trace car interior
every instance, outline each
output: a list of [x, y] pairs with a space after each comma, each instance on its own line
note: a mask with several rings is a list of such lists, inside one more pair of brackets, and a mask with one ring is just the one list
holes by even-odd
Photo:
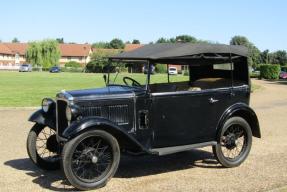
[[249, 70], [244, 68], [238, 63], [234, 63], [232, 67], [230, 63], [225, 63], [223, 64], [204, 65], [198, 66], [189, 66], [190, 80], [181, 82], [170, 82], [164, 83], [150, 84], [149, 88], [151, 93], [173, 92], [184, 91], [198, 91], [212, 89], [224, 88], [228, 87], [237, 86], [248, 85], [248, 76], [241, 76], [247, 73], [242, 73], [242, 70]]

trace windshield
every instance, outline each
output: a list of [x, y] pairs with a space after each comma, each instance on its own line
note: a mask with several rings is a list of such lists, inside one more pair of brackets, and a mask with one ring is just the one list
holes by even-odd
[[109, 68], [109, 80], [108, 84], [111, 85], [123, 85], [128, 86], [141, 88], [145, 88], [146, 86], [147, 78], [147, 74], [145, 74], [144, 69], [144, 64], [142, 63], [113, 63]]
[[169, 68], [170, 71], [176, 71], [176, 68]]
[[25, 64], [23, 65], [21, 66], [23, 67], [27, 67], [29, 66]]

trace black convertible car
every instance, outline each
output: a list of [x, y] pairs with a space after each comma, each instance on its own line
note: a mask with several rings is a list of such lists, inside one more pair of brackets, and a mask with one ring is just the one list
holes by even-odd
[[[249, 106], [251, 86], [249, 77], [247, 59], [247, 48], [239, 46], [217, 45], [207, 45], [182, 43], [162, 44], [147, 45], [131, 52], [122, 53], [109, 59], [112, 65], [116, 62], [146, 65], [149, 69], [147, 74], [111, 73], [104, 76], [106, 87], [97, 89], [66, 91], [58, 93], [55, 100], [46, 98], [42, 102], [42, 108], [34, 113], [28, 120], [35, 123], [28, 136], [27, 143], [28, 154], [33, 162], [41, 168], [50, 170], [62, 167], [67, 178], [74, 187], [83, 190], [98, 188], [104, 186], [113, 176], [117, 170], [121, 154], [137, 155], [144, 154], [161, 156], [207, 146], [212, 146], [215, 157], [225, 167], [234, 167], [240, 165], [247, 157], [250, 151], [252, 142], [252, 136], [260, 138], [261, 134], [257, 117], [255, 113]], [[151, 75], [152, 66], [161, 64], [181, 65], [186, 76], [173, 76]]]

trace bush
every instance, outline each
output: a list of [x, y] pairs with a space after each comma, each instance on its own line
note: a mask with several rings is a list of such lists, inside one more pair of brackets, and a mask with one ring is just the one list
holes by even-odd
[[189, 76], [189, 71], [188, 70], [184, 70], [183, 76], [184, 75], [185, 76]]
[[155, 72], [158, 73], [167, 73], [167, 65], [165, 64], [157, 64], [155, 67]]
[[81, 67], [81, 64], [77, 62], [73, 61], [72, 61], [65, 63], [65, 65], [66, 69], [68, 67], [74, 68], [78, 68]]
[[277, 79], [279, 78], [279, 74], [281, 69], [280, 70], [280, 65], [273, 65], [269, 64], [265, 64], [260, 66], [260, 77], [266, 79]]
[[252, 72], [250, 74], [250, 78], [260, 78], [260, 73]]
[[61, 70], [61, 72], [66, 72], [79, 73], [83, 72], [83, 68], [79, 67], [78, 68], [70, 67], [62, 67]]
[[103, 68], [101, 66], [97, 66], [92, 64], [87, 64], [85, 72], [88, 73], [102, 73], [103, 72]]

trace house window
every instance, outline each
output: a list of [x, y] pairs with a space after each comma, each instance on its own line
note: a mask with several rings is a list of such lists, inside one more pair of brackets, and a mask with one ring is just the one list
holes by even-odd
[[70, 55], [69, 57], [66, 58], [70, 61], [71, 59]]

